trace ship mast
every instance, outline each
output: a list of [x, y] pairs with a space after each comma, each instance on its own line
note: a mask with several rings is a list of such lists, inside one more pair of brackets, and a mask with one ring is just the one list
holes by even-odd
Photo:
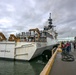
[[49, 22], [48, 28], [53, 30], [54, 25], [53, 27], [52, 23], [51, 14], [51, 12], [48, 20], [48, 24]]
[[53, 31], [55, 26], [52, 25], [51, 13], [50, 14], [48, 21], [48, 26], [46, 27], [45, 25], [44, 30], [49, 30], [52, 29]]

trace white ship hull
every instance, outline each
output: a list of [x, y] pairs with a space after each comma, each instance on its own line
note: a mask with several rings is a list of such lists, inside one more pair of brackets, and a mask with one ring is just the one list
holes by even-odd
[[0, 42], [0, 58], [5, 58], [14, 59], [14, 54], [15, 46], [15, 42], [11, 42], [3, 41], [4, 42]]
[[50, 51], [53, 46], [53, 44], [47, 46], [47, 42], [16, 42], [18, 43], [12, 42], [0, 42], [0, 58], [6, 58], [18, 60], [27, 60], [28, 61], [40, 55], [46, 50], [49, 49]]
[[47, 42], [28, 42], [30, 43], [26, 42], [18, 42], [16, 47], [15, 50], [15, 59], [20, 60], [27, 60], [28, 61], [40, 55], [46, 50], [51, 50], [52, 48], [55, 44], [53, 44], [47, 45]]

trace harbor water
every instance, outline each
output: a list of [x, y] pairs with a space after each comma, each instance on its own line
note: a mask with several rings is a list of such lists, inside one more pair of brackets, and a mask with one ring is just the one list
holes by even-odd
[[46, 62], [43, 62], [41, 59], [41, 57], [39, 57], [35, 59], [30, 61], [31, 62], [23, 61], [10, 61], [4, 60], [0, 60], [0, 75], [39, 75], [42, 70], [46, 64]]

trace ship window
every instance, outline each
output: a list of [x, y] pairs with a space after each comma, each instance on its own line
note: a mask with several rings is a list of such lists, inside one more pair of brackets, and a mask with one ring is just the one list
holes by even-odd
[[47, 37], [48, 37], [52, 39], [54, 39], [52, 35], [48, 33], [47, 32]]
[[52, 35], [49, 36], [51, 37], [49, 38], [54, 39]]
[[46, 37], [40, 37], [39, 41], [40, 39], [40, 42], [46, 42]]

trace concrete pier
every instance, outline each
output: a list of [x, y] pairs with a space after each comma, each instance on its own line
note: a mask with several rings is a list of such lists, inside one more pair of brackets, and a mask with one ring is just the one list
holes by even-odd
[[[72, 47], [70, 54], [72, 54], [73, 55], [75, 60], [71, 62], [70, 60], [70, 62], [66, 61], [62, 61], [61, 58], [62, 60], [61, 52], [58, 51], [62, 51], [58, 49], [60, 49], [59, 47], [57, 50], [50, 59], [40, 74], [41, 75], [76, 75], [76, 49], [75, 51]], [[72, 51], [72, 49], [73, 49], [73, 50]]]
[[61, 53], [58, 53], [57, 55], [54, 63], [49, 75], [76, 75], [76, 49], [75, 51], [70, 53], [74, 56], [75, 60], [75, 61], [70, 62], [62, 61], [61, 58]]

